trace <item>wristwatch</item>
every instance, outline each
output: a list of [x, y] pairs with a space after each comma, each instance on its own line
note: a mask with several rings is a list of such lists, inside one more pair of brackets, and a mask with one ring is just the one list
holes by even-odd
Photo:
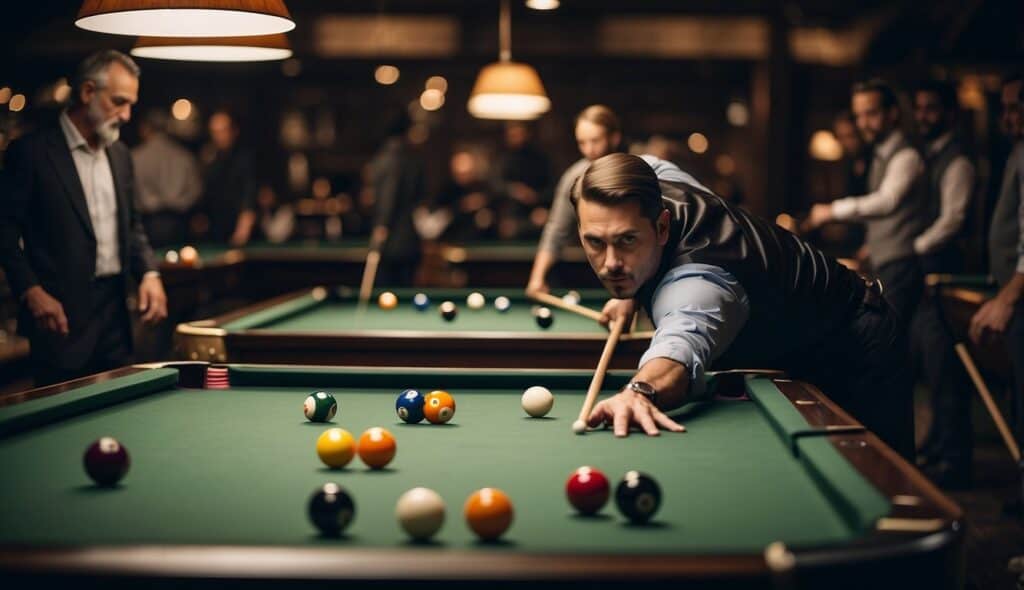
[[652, 404], [657, 405], [657, 390], [647, 382], [639, 381], [631, 381], [627, 386], [627, 388], [646, 397]]

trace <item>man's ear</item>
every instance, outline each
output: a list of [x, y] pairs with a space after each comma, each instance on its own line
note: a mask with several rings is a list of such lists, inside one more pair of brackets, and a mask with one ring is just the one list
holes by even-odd
[[80, 85], [78, 98], [79, 100], [79, 104], [85, 105], [90, 103], [97, 89], [97, 86], [95, 82], [91, 80], [86, 80]]
[[656, 223], [657, 238], [659, 246], [664, 246], [668, 241], [670, 230], [670, 223], [671, 219], [668, 209], [662, 209], [661, 213], [660, 213]]

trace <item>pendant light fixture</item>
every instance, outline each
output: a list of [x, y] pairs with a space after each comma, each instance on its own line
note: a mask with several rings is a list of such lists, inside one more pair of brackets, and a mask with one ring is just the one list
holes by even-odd
[[508, 0], [501, 0], [499, 25], [500, 41], [500, 50], [499, 61], [485, 66], [478, 75], [467, 106], [470, 113], [477, 118], [512, 120], [526, 120], [535, 119], [550, 109], [550, 103], [540, 78], [535, 69], [527, 64], [511, 61], [511, 27]]
[[283, 0], [84, 0], [75, 23], [80, 28], [97, 32], [126, 35], [173, 37], [205, 37], [267, 35], [286, 32], [296, 27]]
[[238, 37], [140, 37], [131, 51], [132, 56], [145, 58], [171, 60], [209, 62], [248, 62], [282, 60], [292, 56], [292, 51], [286, 35], [282, 34]]

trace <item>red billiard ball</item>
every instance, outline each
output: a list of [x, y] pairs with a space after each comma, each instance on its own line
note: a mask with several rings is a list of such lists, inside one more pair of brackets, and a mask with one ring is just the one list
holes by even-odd
[[585, 466], [576, 469], [567, 480], [566, 487], [566, 494], [569, 502], [578, 512], [584, 515], [591, 515], [597, 513], [606, 503], [610, 494], [610, 483], [604, 474], [596, 468]]
[[127, 473], [130, 463], [130, 459], [126, 449], [114, 438], [105, 436], [93, 442], [88, 448], [83, 459], [85, 469], [88, 474], [99, 486], [113, 486]]

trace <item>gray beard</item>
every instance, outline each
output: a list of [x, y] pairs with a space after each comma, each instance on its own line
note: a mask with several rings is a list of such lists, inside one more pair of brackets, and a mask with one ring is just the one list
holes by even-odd
[[120, 124], [116, 118], [106, 121], [102, 119], [103, 115], [94, 104], [89, 104], [88, 113], [88, 118], [94, 129], [100, 141], [106, 148], [119, 140]]

